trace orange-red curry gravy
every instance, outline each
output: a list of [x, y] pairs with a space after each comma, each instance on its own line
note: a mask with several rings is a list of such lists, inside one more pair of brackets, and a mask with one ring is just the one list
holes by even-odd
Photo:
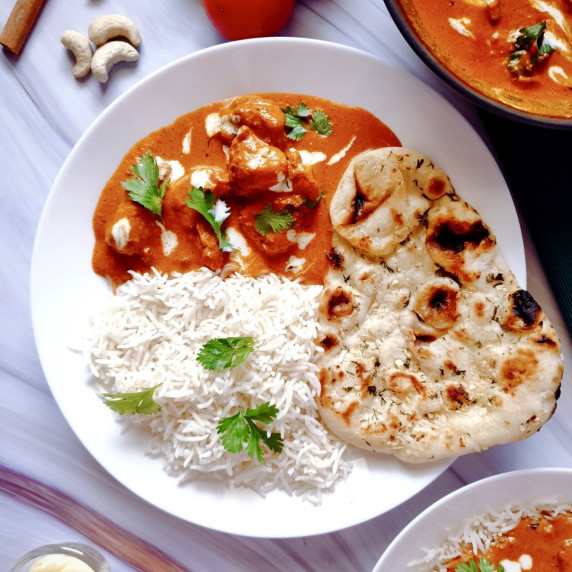
[[[152, 133], [134, 146], [123, 159], [101, 194], [93, 219], [96, 242], [93, 257], [93, 267], [96, 273], [109, 278], [114, 286], [130, 279], [128, 271], [147, 272], [153, 267], [162, 273], [185, 272], [205, 266], [213, 270], [228, 266], [242, 273], [254, 276], [270, 271], [312, 284], [322, 283], [331, 249], [331, 225], [329, 217], [329, 202], [351, 158], [367, 149], [399, 145], [399, 140], [387, 126], [367, 111], [310, 96], [282, 94], [265, 94], [240, 97], [206, 106], [182, 116], [173, 123]], [[132, 167], [148, 151], [156, 157], [161, 178], [170, 180], [162, 202], [162, 217], [131, 200], [121, 183], [133, 177]], [[186, 205], [192, 186], [211, 191], [230, 207], [230, 215], [223, 223], [223, 229], [234, 248], [231, 252], [222, 252], [214, 232], [203, 216]], [[299, 142], [289, 138], [283, 108], [296, 107], [303, 102], [312, 113], [319, 109], [329, 116], [333, 130], [327, 137], [309, 129]], [[269, 204], [274, 212], [286, 209], [293, 215], [294, 223], [290, 229], [263, 235], [255, 229], [255, 219]], [[323, 192], [323, 199], [314, 204]]]
[[[506, 533], [498, 539], [484, 556], [491, 563], [497, 565], [507, 561], [524, 564], [522, 570], [572, 572], [572, 513], [564, 513], [555, 517], [523, 518], [514, 529]], [[456, 563], [448, 566], [447, 570], [454, 571]], [[505, 562], [507, 572], [509, 571], [508, 564]]]
[[[478, 92], [517, 109], [551, 117], [572, 117], [572, 3], [568, 0], [399, 0], [410, 23], [421, 39], [451, 73]], [[541, 32], [541, 28], [533, 28], [543, 22], [547, 25], [539, 37], [541, 45], [553, 47], [551, 54], [539, 54], [537, 40], [533, 39], [521, 49], [514, 44], [525, 27], [532, 36]]]

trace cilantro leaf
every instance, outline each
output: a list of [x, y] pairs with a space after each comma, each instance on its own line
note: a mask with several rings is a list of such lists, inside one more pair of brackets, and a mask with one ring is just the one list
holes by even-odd
[[325, 193], [321, 192], [318, 197], [314, 200], [312, 200], [308, 198], [306, 198], [302, 206], [312, 209], [316, 207], [323, 198]]
[[493, 564], [483, 557], [481, 557], [478, 562], [478, 569], [477, 564], [472, 557], [467, 563], [459, 563], [456, 565], [455, 572], [504, 572], [504, 567], [499, 564], [498, 568]]
[[[297, 109], [290, 106], [282, 110], [285, 115], [285, 126], [291, 130], [288, 134], [288, 138], [298, 141], [302, 139], [307, 130], [304, 126], [302, 120], [305, 116], [304, 108], [307, 109], [304, 104], [300, 104]], [[300, 109], [303, 105], [304, 109]], [[298, 115], [300, 111], [301, 115]]]
[[277, 407], [266, 402], [262, 404], [258, 407], [254, 409], [248, 409], [246, 413], [246, 417], [252, 420], [267, 424], [273, 421], [276, 417], [278, 413]]
[[221, 371], [225, 369], [231, 369], [243, 363], [253, 350], [255, 346], [255, 340], [251, 337], [228, 337], [211, 339], [201, 347], [197, 356], [197, 361], [208, 370]]
[[515, 41], [515, 45], [519, 48], [523, 49], [527, 49], [528, 47], [533, 41], [541, 39], [546, 29], [546, 21], [542, 21], [537, 24], [527, 27], [519, 29], [519, 34]]
[[321, 110], [316, 110], [318, 111], [314, 112], [310, 121], [310, 127], [315, 131], [324, 137], [328, 137], [333, 132], [333, 127], [328, 116]]
[[138, 158], [131, 171], [134, 177], [121, 183], [122, 187], [127, 190], [130, 198], [135, 202], [150, 210], [160, 218], [162, 214], [162, 199], [165, 194], [169, 180], [165, 180], [159, 187], [159, 171], [156, 159], [148, 150], [143, 156]]
[[244, 446], [244, 442], [248, 441], [250, 434], [250, 429], [249, 424], [245, 423], [244, 416], [241, 412], [239, 412], [233, 416], [221, 419], [217, 427], [217, 433], [222, 434], [222, 438], [221, 438], [224, 448], [230, 452], [237, 453], [243, 450]]
[[296, 111], [296, 113], [297, 117], [302, 119], [307, 118], [311, 116], [311, 112], [305, 103], [301, 103], [297, 106]]
[[478, 572], [478, 570], [475, 562], [472, 558], [466, 563], [458, 563], [455, 569], [455, 572]]
[[546, 21], [542, 21], [537, 24], [518, 29], [519, 33], [515, 40], [513, 50], [509, 56], [508, 67], [509, 71], [518, 76], [532, 73], [535, 67], [543, 61], [554, 52], [554, 47], [544, 41], [544, 36], [546, 29]]
[[543, 42], [542, 44], [538, 46], [538, 51], [541, 57], [542, 56], [547, 56], [553, 53], [554, 49], [555, 48], [551, 45]]
[[333, 128], [330, 119], [323, 111], [318, 110], [312, 113], [304, 103], [300, 103], [296, 108], [289, 106], [281, 110], [285, 115], [285, 125], [290, 130], [287, 137], [296, 141], [300, 141], [308, 130], [311, 129], [326, 137], [332, 134]]
[[255, 229], [263, 236], [270, 233], [278, 233], [291, 228], [295, 222], [290, 209], [285, 208], [274, 212], [272, 205], [267, 205], [260, 214], [256, 215], [255, 220]]
[[200, 213], [212, 227], [219, 242], [219, 247], [222, 252], [229, 252], [234, 249], [222, 230], [222, 225], [231, 213], [224, 200], [216, 200], [216, 195], [209, 190], [205, 192], [202, 187], [193, 187], [188, 193], [190, 198], [185, 200], [185, 204], [190, 208]]
[[497, 569], [494, 564], [489, 563], [485, 558], [481, 557], [479, 561], [479, 566], [480, 572], [504, 572], [504, 568], [501, 564]]
[[261, 463], [265, 463], [262, 450], [260, 446], [260, 441], [263, 436], [266, 436], [266, 432], [262, 430], [247, 418], [245, 418], [250, 435], [247, 442], [246, 449], [247, 453], [250, 458], [254, 458], [256, 456], [257, 460]]
[[516, 47], [524, 50], [528, 49], [531, 44], [536, 40], [536, 46], [540, 55], [550, 55], [554, 50], [553, 46], [544, 42], [544, 36], [546, 29], [546, 21], [542, 21], [537, 24], [519, 30], [520, 35], [516, 38], [515, 45]]
[[125, 393], [104, 393], [103, 396], [109, 399], [103, 402], [114, 411], [121, 415], [126, 414], [144, 414], [148, 415], [156, 413], [161, 410], [161, 406], [153, 400], [154, 391], [162, 384], [158, 384], [153, 387], [139, 392]]
[[241, 411], [232, 416], [221, 419], [217, 427], [217, 433], [221, 435], [221, 440], [225, 449], [234, 453], [242, 451], [246, 447], [246, 452], [250, 458], [256, 458], [260, 463], [265, 464], [263, 451], [260, 445], [260, 440], [271, 450], [278, 453], [282, 451], [283, 445], [283, 440], [279, 433], [271, 433], [269, 436], [267, 431], [259, 427], [255, 422], [267, 424], [275, 420], [278, 413], [277, 407], [267, 402], [254, 409], [248, 408], [245, 413]]

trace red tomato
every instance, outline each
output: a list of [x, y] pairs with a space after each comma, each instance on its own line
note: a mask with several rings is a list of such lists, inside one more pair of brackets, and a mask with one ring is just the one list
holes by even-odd
[[235, 40], [273, 35], [281, 29], [289, 20], [293, 11], [296, 0], [202, 0], [205, 11], [217, 31], [226, 38], [230, 40]]

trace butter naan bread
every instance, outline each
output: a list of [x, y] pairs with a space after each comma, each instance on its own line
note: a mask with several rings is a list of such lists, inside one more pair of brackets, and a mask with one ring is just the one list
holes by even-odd
[[407, 462], [422, 462], [484, 450], [491, 446], [520, 440], [539, 430], [555, 410], [563, 369], [560, 342], [554, 329], [533, 297], [520, 287], [501, 254], [492, 231], [473, 208], [456, 194], [446, 174], [428, 158], [403, 148], [385, 148], [364, 153], [352, 160], [331, 202], [330, 211], [334, 229], [334, 247], [328, 256], [331, 262], [320, 306], [320, 320], [325, 332], [318, 342], [325, 350], [320, 362], [321, 394], [318, 407], [325, 425], [342, 439], [367, 450], [393, 454]]

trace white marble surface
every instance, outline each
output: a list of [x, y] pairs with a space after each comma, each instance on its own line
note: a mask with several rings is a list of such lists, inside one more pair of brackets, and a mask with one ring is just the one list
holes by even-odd
[[[29, 275], [34, 236], [45, 199], [62, 163], [83, 132], [112, 101], [146, 75], [184, 55], [224, 41], [211, 27], [198, 0], [81, 0], [77, 2], [48, 0], [20, 57], [0, 53], [0, 170], [2, 177], [0, 200], [0, 462], [4, 477], [0, 481], [0, 570], [7, 570], [20, 555], [37, 545], [65, 540], [94, 540], [82, 524], [72, 528], [48, 513], [8, 493], [10, 477], [6, 469], [22, 473], [60, 491], [132, 535], [125, 541], [135, 545], [137, 538], [147, 543], [143, 552], [150, 553], [154, 547], [192, 571], [302, 570], [369, 571], [396, 534], [416, 515], [439, 498], [466, 483], [504, 471], [537, 466], [572, 466], [572, 452], [567, 444], [572, 433], [570, 373], [566, 371], [558, 411], [543, 430], [526, 441], [458, 459], [448, 471], [418, 495], [388, 513], [360, 525], [331, 534], [284, 540], [252, 539], [215, 532], [178, 520], [152, 507], [123, 488], [96, 463], [71, 431], [51, 396], [36, 353], [29, 309]], [[474, 109], [454, 95], [423, 66], [398, 33], [381, 0], [299, 0], [291, 21], [279, 35], [323, 39], [362, 49], [425, 80], [450, 99], [481, 132]], [[143, 37], [140, 61], [114, 69], [108, 85], [99, 85], [92, 77], [77, 82], [71, 74], [72, 60], [59, 41], [61, 33], [70, 28], [86, 34], [88, 25], [96, 16], [117, 12], [129, 15], [138, 25]], [[562, 339], [565, 358], [568, 362], [572, 354], [570, 340], [527, 232], [523, 227], [527, 257], [528, 287], [553, 321]], [[137, 569], [102, 548], [116, 572]], [[7, 20], [12, 2], [0, 2], [0, 26]], [[166, 564], [142, 566], [146, 570], [175, 570]]]

